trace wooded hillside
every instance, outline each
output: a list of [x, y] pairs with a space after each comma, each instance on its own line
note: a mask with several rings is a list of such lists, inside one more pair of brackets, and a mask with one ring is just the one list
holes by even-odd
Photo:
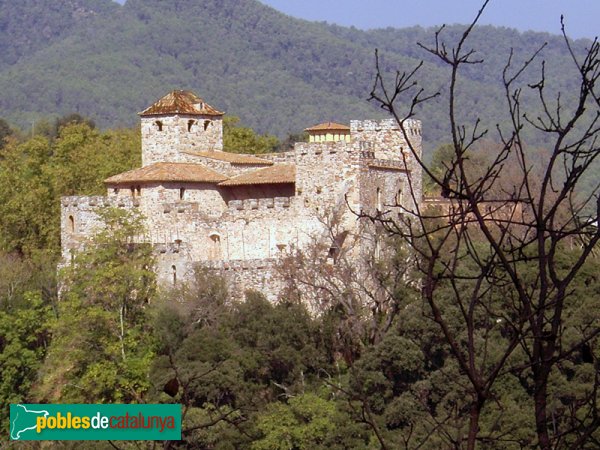
[[[172, 89], [191, 89], [222, 110], [240, 117], [244, 123], [259, 131], [283, 137], [318, 122], [383, 117], [383, 112], [367, 101], [374, 77], [374, 50], [379, 48], [384, 72], [411, 70], [420, 60], [425, 60], [424, 71], [426, 88], [445, 91], [446, 70], [416, 43], [433, 43], [434, 30], [420, 27], [366, 31], [295, 19], [253, 0], [130, 0], [122, 6], [107, 0], [60, 0], [48, 2], [0, 0], [0, 44], [3, 50], [0, 60], [0, 109], [4, 118], [23, 127], [30, 127], [34, 119], [51, 114], [61, 115], [76, 112], [93, 119], [101, 127], [132, 126], [137, 124], [136, 113]], [[462, 111], [471, 119], [475, 111], [491, 124], [502, 120], [504, 103], [499, 76], [512, 47], [516, 49], [520, 58], [527, 58], [544, 42], [549, 42], [541, 56], [546, 60], [548, 81], [565, 92], [572, 89], [570, 67], [559, 36], [542, 33], [520, 33], [515, 30], [486, 26], [475, 31], [473, 41], [485, 63], [464, 74]], [[425, 106], [418, 116], [423, 120], [426, 152], [447, 140], [443, 102], [442, 98]], [[574, 48], [580, 53], [589, 42], [578, 41]], [[461, 27], [451, 27], [445, 31], [449, 35], [460, 33]]]

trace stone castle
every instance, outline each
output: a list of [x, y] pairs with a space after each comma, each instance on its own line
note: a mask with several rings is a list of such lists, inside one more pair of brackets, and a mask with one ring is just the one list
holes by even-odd
[[174, 90], [141, 113], [142, 167], [106, 179], [107, 196], [74, 196], [61, 198], [61, 236], [63, 261], [68, 262], [101, 225], [97, 214], [98, 208], [108, 206], [139, 210], [145, 219], [145, 228], [137, 239], [152, 244], [156, 255], [158, 281], [164, 285], [173, 284], [189, 278], [198, 265], [217, 271], [229, 282], [232, 293], [239, 298], [247, 288], [259, 290], [272, 300], [276, 299], [280, 284], [274, 266], [285, 255], [327, 238], [329, 218], [335, 215], [343, 231], [329, 249], [327, 257], [333, 262], [340, 247], [352, 245], [355, 256], [377, 253], [378, 241], [367, 233], [369, 226], [357, 213], [396, 215], [414, 208], [414, 202], [421, 202], [421, 170], [411, 156], [406, 139], [421, 152], [421, 126], [419, 121], [407, 121], [404, 133], [393, 120], [371, 121], [352, 121], [349, 126], [329, 122], [308, 128], [309, 142], [296, 143], [291, 151], [256, 156], [223, 152], [222, 113], [191, 92]]

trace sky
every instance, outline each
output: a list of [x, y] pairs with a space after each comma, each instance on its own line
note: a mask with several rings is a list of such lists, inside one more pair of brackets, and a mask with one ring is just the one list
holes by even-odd
[[[325, 21], [363, 29], [378, 28], [390, 26], [399, 28], [416, 25], [427, 26], [461, 23], [470, 23], [483, 3], [481, 0], [291, 0], [259, 0], [289, 15], [310, 20]], [[560, 34], [560, 15], [564, 15], [568, 35], [574, 38], [593, 38], [600, 34], [600, 0], [491, 0], [479, 23], [516, 28], [520, 30], [546, 31], [555, 34]]]
[[[294, 0], [258, 0], [290, 16], [316, 21], [323, 21], [364, 29], [391, 27], [399, 28], [420, 25], [425, 27], [446, 24], [462, 24], [471, 23], [484, 0]], [[479, 23], [516, 28], [521, 31], [533, 30], [560, 34], [560, 15], [564, 15], [568, 35], [574, 38], [593, 38], [600, 35], [600, 0], [491, 0]], [[115, 0], [122, 4], [126, 0]]]

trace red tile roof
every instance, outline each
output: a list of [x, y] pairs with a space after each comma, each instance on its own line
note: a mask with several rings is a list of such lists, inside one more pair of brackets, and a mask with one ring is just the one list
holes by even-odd
[[267, 184], [282, 184], [295, 183], [295, 165], [278, 164], [270, 167], [259, 169], [255, 171], [242, 174], [220, 183], [218, 184], [221, 186], [237, 186], [244, 185]]
[[148, 108], [138, 114], [141, 116], [162, 115], [173, 114], [198, 115], [221, 116], [224, 114], [206, 103], [192, 91], [176, 90], [164, 96]]
[[213, 170], [198, 164], [178, 163], [156, 163], [144, 167], [128, 171], [111, 177], [105, 180], [105, 184], [113, 185], [124, 184], [135, 182], [167, 182], [171, 181], [217, 183], [227, 180], [227, 177]]
[[262, 165], [273, 165], [272, 161], [247, 154], [240, 154], [221, 151], [186, 151], [187, 154], [226, 162], [233, 164]]
[[308, 132], [315, 131], [343, 131], [348, 132], [350, 131], [350, 127], [346, 125], [341, 124], [332, 122], [328, 122], [320, 124], [304, 129]]

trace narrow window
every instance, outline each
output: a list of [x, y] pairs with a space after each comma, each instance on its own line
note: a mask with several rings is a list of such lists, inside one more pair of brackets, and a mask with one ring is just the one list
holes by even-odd
[[207, 130], [211, 122], [210, 120], [205, 120], [204, 122], [204, 126], [203, 127], [205, 132]]
[[70, 233], [74, 233], [75, 231], [75, 223], [74, 218], [73, 216], [69, 216], [69, 227]]
[[195, 121], [193, 120], [189, 120], [187, 124], [187, 131], [190, 132], [192, 131], [192, 128], [195, 123]]
[[177, 273], [176, 266], [174, 265], [172, 265], [172, 276], [173, 284], [174, 286], [177, 282]]
[[119, 193], [119, 189], [118, 188], [114, 188], [113, 191], [113, 192], [115, 195]]
[[140, 197], [141, 195], [141, 186], [137, 186], [136, 191], [137, 189], [137, 196]]
[[185, 192], [185, 188], [181, 187], [183, 188], [180, 188], [179, 193], [179, 199], [182, 200], [184, 199]]
[[155, 124], [157, 126], [157, 130], [160, 132], [164, 131], [163, 130], [163, 123], [160, 121], [156, 121]]
[[131, 196], [133, 198], [135, 198], [136, 195], [135, 188], [133, 187], [130, 188]]
[[381, 192], [380, 188], [377, 188], [376, 195], [377, 196], [376, 200], [377, 208], [377, 212], [381, 212], [382, 211], [381, 198]]
[[402, 188], [400, 188], [397, 193], [396, 196], [396, 205], [398, 206], [402, 204], [402, 192], [403, 194]]

